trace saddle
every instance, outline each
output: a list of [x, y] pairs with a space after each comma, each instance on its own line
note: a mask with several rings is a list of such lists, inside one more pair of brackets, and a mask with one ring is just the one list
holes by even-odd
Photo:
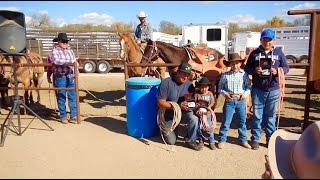
[[191, 57], [191, 59], [200, 64], [205, 64], [205, 62], [212, 61], [217, 59], [218, 58], [214, 56], [214, 49], [212, 48], [207, 47], [207, 45], [203, 44], [201, 44], [196, 47], [194, 45], [190, 45], [186, 46], [186, 50], [187, 50]]

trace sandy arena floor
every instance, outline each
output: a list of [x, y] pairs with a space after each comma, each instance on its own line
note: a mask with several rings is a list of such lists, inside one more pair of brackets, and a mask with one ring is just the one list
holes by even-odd
[[[55, 130], [51, 131], [40, 119], [25, 115], [21, 116], [22, 130], [29, 125], [25, 132], [20, 136], [11, 131], [7, 135], [4, 146], [0, 148], [0, 170], [1, 178], [251, 178], [260, 178], [264, 170], [264, 156], [268, 149], [264, 147], [265, 137], [263, 133], [260, 149], [255, 151], [246, 149], [236, 144], [237, 134], [234, 122], [229, 133], [228, 142], [223, 150], [217, 149], [213, 151], [206, 147], [199, 152], [186, 148], [181, 140], [175, 146], [166, 146], [162, 141], [160, 136], [144, 139], [138, 139], [128, 135], [126, 127], [126, 104], [124, 75], [120, 72], [114, 72], [103, 75], [97, 74], [80, 74], [79, 80], [80, 98], [80, 113], [83, 120], [81, 124], [62, 124], [57, 121], [57, 115], [53, 109], [57, 109], [53, 91], [41, 90], [41, 104], [30, 107]], [[280, 128], [286, 128], [298, 132], [304, 115], [304, 94], [288, 94], [293, 92], [304, 91], [305, 83], [305, 78], [293, 73], [287, 76], [286, 95], [280, 121]], [[315, 120], [320, 120], [319, 95], [312, 95], [310, 119]], [[218, 126], [215, 131], [216, 139], [220, 125], [223, 99], [219, 98], [217, 110]], [[0, 121], [1, 125], [9, 112], [2, 108]], [[250, 120], [247, 133], [250, 138]], [[42, 87], [48, 87], [46, 79]], [[17, 126], [17, 115], [13, 121]], [[171, 151], [172, 147], [176, 152]]]

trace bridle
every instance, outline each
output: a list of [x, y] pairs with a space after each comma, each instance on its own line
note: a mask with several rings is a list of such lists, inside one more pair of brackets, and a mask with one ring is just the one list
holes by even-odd
[[158, 48], [156, 44], [156, 41], [154, 41], [153, 40], [152, 45], [148, 44], [147, 47], [151, 47], [150, 46], [152, 47], [151, 52], [149, 56], [150, 57], [147, 57], [143, 55], [143, 57], [142, 58], [146, 60], [148, 63], [152, 63], [157, 59], [159, 58], [159, 52]]

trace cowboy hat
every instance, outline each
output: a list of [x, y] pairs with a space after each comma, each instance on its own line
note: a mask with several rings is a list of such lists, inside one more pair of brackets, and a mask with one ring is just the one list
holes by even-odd
[[206, 77], [202, 77], [198, 82], [197, 80], [195, 84], [196, 86], [203, 85], [207, 85], [211, 86], [211, 84], [210, 80]]
[[69, 40], [72, 40], [67, 38], [67, 34], [65, 33], [59, 33], [57, 39], [58, 40], [71, 41]]
[[144, 18], [148, 16], [147, 13], [146, 15], [144, 11], [140, 11], [137, 15], [137, 18]]
[[224, 60], [224, 64], [227, 66], [231, 65], [230, 64], [230, 62], [235, 61], [245, 61], [245, 59], [242, 59], [240, 55], [238, 54], [240, 53], [231, 53], [229, 56], [229, 60], [228, 61]]
[[268, 153], [271, 171], [275, 179], [282, 178], [288, 179], [289, 178], [298, 178], [309, 179], [320, 178], [320, 121], [313, 123], [306, 128], [302, 134], [298, 134], [289, 132], [281, 129], [274, 132], [271, 137], [269, 143], [268, 149]]

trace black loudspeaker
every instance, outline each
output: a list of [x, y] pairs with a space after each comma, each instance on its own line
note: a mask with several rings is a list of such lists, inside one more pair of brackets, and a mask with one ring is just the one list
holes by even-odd
[[16, 54], [25, 53], [26, 51], [26, 38], [25, 17], [23, 13], [19, 12], [3, 10], [0, 10], [0, 53]]

